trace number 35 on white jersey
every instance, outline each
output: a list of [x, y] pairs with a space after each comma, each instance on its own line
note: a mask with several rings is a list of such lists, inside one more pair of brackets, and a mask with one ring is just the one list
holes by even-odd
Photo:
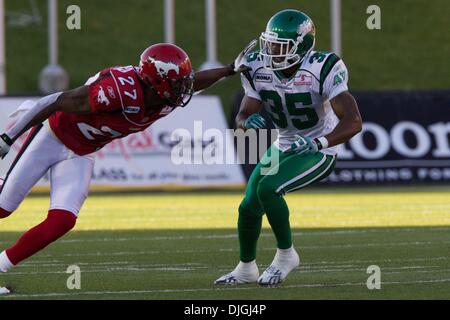
[[[247, 56], [247, 65], [251, 67], [249, 80], [241, 73], [242, 83], [247, 96], [262, 101], [273, 122], [279, 133], [275, 145], [283, 151], [287, 150], [295, 140], [295, 135], [301, 135], [313, 138], [323, 136], [331, 132], [338, 123], [338, 119], [333, 110], [329, 101], [340, 93], [347, 91], [348, 71], [343, 61], [333, 53], [313, 51], [306, 56], [297, 72], [291, 78], [287, 78], [279, 71], [272, 71], [264, 68], [261, 58], [257, 52], [252, 53]], [[336, 154], [336, 148], [332, 147], [322, 151], [328, 154]]]

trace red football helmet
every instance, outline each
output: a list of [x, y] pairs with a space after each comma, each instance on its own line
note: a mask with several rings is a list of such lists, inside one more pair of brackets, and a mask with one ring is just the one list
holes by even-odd
[[190, 60], [185, 51], [176, 45], [166, 43], [154, 44], [148, 48], [141, 54], [139, 68], [139, 74], [141, 78], [145, 83], [153, 88], [161, 98], [167, 100], [169, 105], [174, 106], [179, 106], [184, 107], [190, 100], [193, 94], [194, 74]]

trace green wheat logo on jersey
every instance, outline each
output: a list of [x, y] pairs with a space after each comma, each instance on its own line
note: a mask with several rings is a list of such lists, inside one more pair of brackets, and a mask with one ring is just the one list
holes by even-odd
[[338, 85], [344, 81], [345, 79], [345, 71], [343, 71], [339, 72], [339, 73], [335, 75], [333, 84], [334, 86]]

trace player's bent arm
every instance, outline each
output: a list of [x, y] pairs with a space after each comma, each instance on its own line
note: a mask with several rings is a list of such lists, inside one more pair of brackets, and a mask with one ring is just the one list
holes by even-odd
[[236, 126], [236, 128], [246, 129], [244, 125], [247, 119], [253, 114], [260, 112], [260, 111], [262, 107], [262, 102], [259, 100], [245, 95], [241, 103], [239, 112], [238, 113], [235, 120]]
[[203, 90], [211, 86], [221, 79], [235, 74], [234, 70], [229, 66], [226, 67], [218, 68], [200, 71], [195, 73], [194, 88], [195, 92]]
[[29, 129], [36, 125], [40, 124], [57, 111], [82, 114], [91, 112], [89, 101], [88, 86], [83, 86], [69, 91], [52, 94], [42, 98], [35, 103], [33, 107], [29, 108], [26, 112], [23, 113], [17, 121], [5, 134], [9, 138], [11, 143], [13, 142], [21, 135]]
[[328, 143], [328, 148], [345, 142], [362, 130], [362, 121], [356, 100], [354, 98], [348, 91], [344, 91], [332, 99], [331, 100], [331, 105], [335, 113], [339, 119], [339, 122], [332, 132], [324, 137]]

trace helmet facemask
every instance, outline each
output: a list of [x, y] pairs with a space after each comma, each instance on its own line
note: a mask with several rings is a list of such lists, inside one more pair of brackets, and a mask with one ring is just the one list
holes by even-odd
[[194, 73], [193, 71], [187, 76], [185, 76], [180, 79], [170, 79], [169, 83], [171, 90], [171, 94], [166, 98], [170, 105], [176, 107], [183, 107], [187, 105], [191, 99], [194, 92], [193, 85], [194, 87]]
[[274, 71], [287, 69], [303, 61], [304, 57], [314, 48], [314, 43], [311, 49], [302, 56], [298, 52], [299, 44], [304, 40], [299, 37], [299, 41], [294, 41], [293, 39], [281, 38], [277, 37], [276, 33], [268, 32], [263, 32], [260, 37], [260, 55], [263, 57], [264, 67]]
[[298, 46], [296, 42], [292, 39], [288, 39], [280, 38], [274, 33], [270, 32], [263, 32], [260, 37], [260, 53], [263, 58], [264, 67], [273, 70], [281, 70], [286, 69], [300, 62], [300, 56], [296, 53]]

